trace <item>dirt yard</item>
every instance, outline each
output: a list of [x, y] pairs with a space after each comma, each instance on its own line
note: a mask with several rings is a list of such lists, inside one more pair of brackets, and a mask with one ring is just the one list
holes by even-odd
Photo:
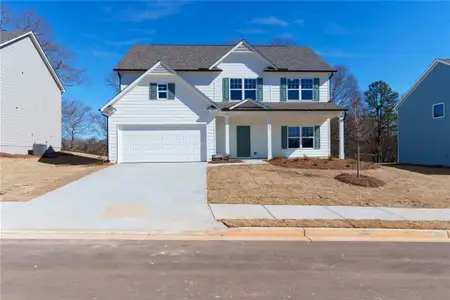
[[367, 206], [413, 207], [432, 208], [450, 208], [450, 169], [402, 166], [383, 166], [376, 169], [364, 170], [362, 174], [372, 176], [385, 182], [386, 186], [375, 188], [354, 186], [340, 182], [334, 178], [336, 175], [347, 172], [355, 172], [350, 170], [325, 170], [288, 168], [266, 164], [264, 165], [232, 166], [222, 166], [208, 169], [208, 199], [209, 203], [246, 204], [271, 204]]
[[25, 156], [12, 158], [4, 157], [0, 157], [0, 201], [27, 201], [47, 192], [53, 190], [103, 168], [107, 165], [101, 165], [99, 160], [91, 156], [83, 156], [69, 154], [55, 158], [41, 158], [30, 156]]

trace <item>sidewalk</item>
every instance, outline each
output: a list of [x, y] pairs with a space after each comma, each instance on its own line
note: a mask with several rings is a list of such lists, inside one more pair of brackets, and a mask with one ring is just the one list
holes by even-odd
[[300, 219], [344, 219], [367, 220], [371, 219], [384, 220], [396, 220], [400, 221], [404, 220], [413, 221], [450, 221], [450, 209], [433, 209], [411, 208], [375, 207], [341, 206], [316, 206], [294, 205], [259, 205], [237, 204], [208, 204], [216, 219], [220, 220], [225, 219]]

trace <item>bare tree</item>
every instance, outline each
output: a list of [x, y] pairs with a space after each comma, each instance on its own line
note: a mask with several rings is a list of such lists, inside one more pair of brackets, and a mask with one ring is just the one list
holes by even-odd
[[112, 71], [108, 73], [105, 78], [105, 84], [109, 87], [116, 93], [120, 92], [120, 84], [118, 76], [116, 72]]
[[22, 10], [18, 15], [12, 15], [3, 5], [1, 8], [1, 15], [2, 19], [0, 23], [1, 26], [0, 30], [13, 30], [32, 31], [35, 35], [53, 67], [65, 86], [71, 86], [87, 82], [84, 70], [76, 68], [74, 65], [74, 55], [64, 46], [55, 42], [53, 36], [53, 30], [49, 23], [42, 17], [37, 14], [35, 10], [31, 9]]
[[288, 38], [278, 37], [274, 37], [270, 43], [268, 43], [272, 46], [295, 46], [296, 44], [294, 40]]
[[331, 84], [331, 101], [341, 106], [348, 107], [352, 106], [353, 99], [355, 90], [357, 90], [357, 83], [355, 78], [345, 66], [338, 65], [336, 68], [337, 71], [332, 76], [330, 84]]
[[106, 139], [107, 135], [107, 118], [99, 113], [92, 113], [91, 116], [93, 131], [96, 133], [99, 140], [103, 140]]
[[0, 29], [3, 29], [5, 25], [9, 23], [11, 19], [11, 15], [9, 11], [7, 11], [3, 4], [2, 6], [1, 4], [0, 9]]
[[361, 108], [361, 97], [359, 91], [355, 91], [353, 94], [352, 104], [353, 124], [353, 137], [356, 143], [356, 155], [357, 177], [360, 177], [361, 155], [361, 143], [365, 137], [363, 125], [363, 111]]
[[[357, 82], [355, 78], [346, 67], [339, 65], [336, 68], [337, 72], [333, 74], [330, 82], [331, 88], [331, 101], [350, 110], [352, 109], [353, 95], [358, 91]], [[331, 121], [331, 152], [333, 156], [337, 156], [339, 152], [339, 123], [338, 118], [333, 118]], [[345, 119], [345, 136], [348, 137], [351, 133], [353, 129], [353, 116], [351, 115]], [[348, 157], [353, 157], [355, 148], [351, 139], [347, 138], [345, 141], [345, 147]]]
[[78, 100], [63, 99], [62, 106], [62, 129], [63, 139], [70, 141], [70, 150], [73, 150], [75, 140], [82, 135], [87, 133], [92, 127], [92, 123], [91, 108]]

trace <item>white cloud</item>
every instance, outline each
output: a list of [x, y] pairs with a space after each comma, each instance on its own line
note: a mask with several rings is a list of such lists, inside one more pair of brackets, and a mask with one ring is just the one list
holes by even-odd
[[84, 34], [82, 35], [90, 39], [98, 41], [106, 45], [111, 46], [119, 47], [123, 46], [127, 46], [141, 43], [148, 42], [149, 38], [140, 38], [130, 39], [120, 40], [116, 40], [105, 38], [90, 34]]
[[145, 3], [142, 7], [137, 8], [135, 6], [123, 9], [117, 14], [117, 18], [122, 21], [131, 22], [136, 22], [136, 23], [145, 21], [158, 20], [164, 17], [180, 13], [182, 6], [188, 3], [187, 1], [153, 1]]
[[301, 26], [304, 26], [305, 22], [305, 20], [303, 19], [298, 19], [293, 22], [293, 23]]
[[332, 22], [328, 24], [325, 29], [325, 33], [332, 35], [342, 36], [346, 36], [354, 34], [350, 31], [350, 30], [340, 25], [335, 22]]
[[250, 35], [255, 34], [262, 34], [266, 33], [266, 31], [258, 28], [240, 28], [242, 29], [237, 29], [237, 33], [238, 32], [242, 34], [246, 34]]
[[271, 17], [261, 18], [253, 18], [251, 22], [252, 23], [256, 24], [271, 25], [285, 27], [289, 25], [288, 22], [285, 21], [278, 18], [274, 16], [269, 16]]

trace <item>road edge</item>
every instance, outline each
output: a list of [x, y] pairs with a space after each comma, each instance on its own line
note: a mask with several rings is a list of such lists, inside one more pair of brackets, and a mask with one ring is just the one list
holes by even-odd
[[200, 233], [159, 233], [137, 232], [113, 232], [91, 231], [2, 231], [0, 234], [0, 239], [103, 239], [112, 240], [116, 239], [135, 240], [255, 240], [322, 241], [423, 241], [450, 242], [450, 230], [423, 230], [401, 229], [384, 229], [328, 228], [293, 228], [271, 227], [244, 227], [240, 228], [230, 228], [217, 231]]

